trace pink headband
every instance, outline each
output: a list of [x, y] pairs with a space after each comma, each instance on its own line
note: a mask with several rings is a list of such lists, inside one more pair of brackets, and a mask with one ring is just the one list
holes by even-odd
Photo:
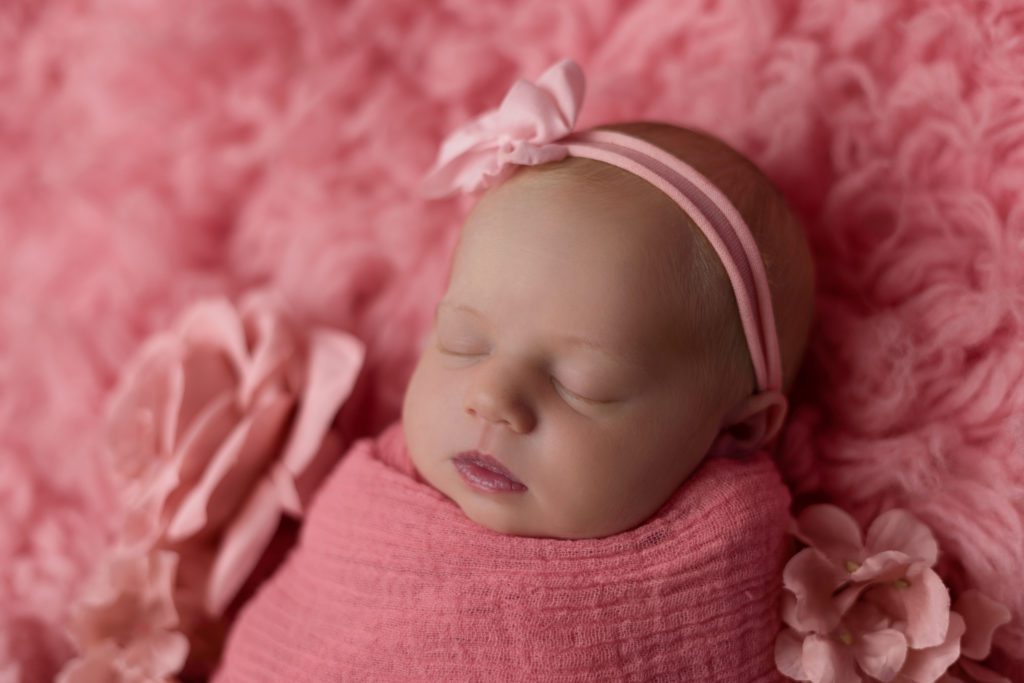
[[653, 144], [623, 133], [604, 131], [572, 132], [583, 99], [585, 80], [580, 66], [567, 58], [548, 69], [534, 84], [520, 78], [511, 88], [498, 109], [486, 112], [453, 132], [442, 145], [436, 164], [424, 179], [422, 189], [426, 197], [441, 197], [457, 191], [470, 192], [496, 185], [512, 174], [518, 165], [537, 165], [560, 160], [568, 156], [587, 158], [611, 164], [643, 178], [673, 199], [705, 235], [723, 264], [732, 285], [759, 389], [781, 391], [782, 377], [781, 359], [768, 282], [758, 247], [739, 212], [715, 186], [692, 167]]

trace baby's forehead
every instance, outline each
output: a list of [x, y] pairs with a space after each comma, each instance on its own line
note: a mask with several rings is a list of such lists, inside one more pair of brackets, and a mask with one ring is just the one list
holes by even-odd
[[655, 208], [665, 213], [680, 212], [678, 205], [655, 186], [636, 175], [618, 167], [591, 159], [570, 157], [559, 162], [537, 166], [519, 167], [510, 179], [497, 188], [495, 194], [510, 194], [519, 199], [533, 195], [550, 199], [552, 196], [567, 195], [583, 204], [598, 206], [604, 209], [623, 206], [645, 210]]
[[[579, 164], [560, 173], [524, 173], [489, 191], [474, 209], [460, 237], [453, 273], [459, 286], [471, 286], [471, 280], [486, 279], [513, 266], [517, 275], [528, 271], [548, 281], [551, 296], [579, 299], [581, 305], [611, 301], [613, 310], [641, 305], [674, 322], [673, 328], [688, 329], [700, 314], [701, 305], [693, 298], [707, 286], [697, 281], [712, 277], [698, 253], [699, 230], [672, 200], [642, 179], [630, 180], [628, 172], [612, 169], [627, 177], [595, 176], [595, 169]], [[551, 261], [554, 267], [534, 269], [535, 261]]]
[[463, 229], [458, 249], [469, 252], [492, 248], [511, 257], [519, 250], [528, 250], [540, 258], [560, 258], [568, 269], [590, 268], [612, 274], [623, 268], [651, 268], [654, 262], [663, 262], [673, 252], [692, 248], [686, 218], [668, 198], [659, 198], [656, 188], [638, 188], [600, 183], [575, 175], [558, 174], [532, 175], [525, 173], [486, 195], [473, 210]]
[[[624, 243], [661, 243], [661, 249], [675, 243], [678, 249], [687, 247], [696, 226], [672, 199], [648, 182], [624, 170], [591, 159], [569, 158], [561, 162], [533, 167], [520, 167], [515, 174], [501, 185], [489, 191], [474, 208], [466, 227], [473, 231], [480, 223], [494, 230], [514, 230], [523, 240], [542, 238], [550, 231], [569, 231], [576, 238], [590, 242], [600, 240]], [[527, 229], [536, 225], [543, 227], [540, 232]]]

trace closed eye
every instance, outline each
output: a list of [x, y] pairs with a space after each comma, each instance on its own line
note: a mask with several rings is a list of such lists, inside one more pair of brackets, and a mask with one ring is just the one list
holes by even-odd
[[445, 348], [439, 344], [435, 345], [439, 352], [446, 355], [465, 358], [469, 358], [484, 355], [486, 355], [486, 352], [476, 352], [478, 353], [456, 351], [450, 350]]
[[553, 375], [551, 378], [552, 383], [560, 393], [568, 395], [571, 399], [594, 405], [599, 405], [611, 403], [613, 401], [604, 401], [587, 398], [580, 395], [572, 391], [559, 382]]
[[482, 354], [477, 354], [457, 352], [444, 349], [439, 347], [438, 349], [440, 353], [447, 355], [459, 357], [470, 357]]

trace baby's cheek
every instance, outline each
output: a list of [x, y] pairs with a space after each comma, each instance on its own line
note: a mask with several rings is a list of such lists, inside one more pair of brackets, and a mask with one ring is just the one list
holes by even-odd
[[453, 417], [458, 409], [457, 388], [428, 350], [421, 358], [409, 382], [403, 405], [403, 424], [410, 453], [413, 457], [422, 456], [437, 449], [446, 426], [451, 427]]
[[403, 402], [402, 421], [408, 449], [414, 460], [427, 448], [430, 434], [426, 427], [430, 424], [429, 410], [430, 406], [429, 396], [431, 380], [421, 357], [410, 379]]
[[575, 521], [592, 519], [602, 509], [614, 503], [622, 473], [622, 462], [630, 456], [617, 443], [616, 435], [605, 433], [595, 428], [592, 422], [577, 424], [570, 420], [547, 420], [542, 456], [545, 478], [549, 485], [544, 491], [552, 497], [548, 502], [555, 509], [551, 513], [562, 518], [562, 523], [567, 526]]

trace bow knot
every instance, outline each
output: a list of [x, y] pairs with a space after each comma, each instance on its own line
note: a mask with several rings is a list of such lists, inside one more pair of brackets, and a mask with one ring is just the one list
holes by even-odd
[[441, 197], [457, 191], [469, 192], [493, 186], [512, 174], [512, 165], [536, 165], [561, 160], [568, 155], [567, 147], [555, 142], [572, 132], [583, 100], [585, 81], [582, 69], [573, 60], [564, 59], [544, 72], [534, 84], [521, 78], [513, 84], [498, 108], [484, 113], [455, 130], [444, 140], [435, 164], [425, 177], [421, 189], [426, 197]]

